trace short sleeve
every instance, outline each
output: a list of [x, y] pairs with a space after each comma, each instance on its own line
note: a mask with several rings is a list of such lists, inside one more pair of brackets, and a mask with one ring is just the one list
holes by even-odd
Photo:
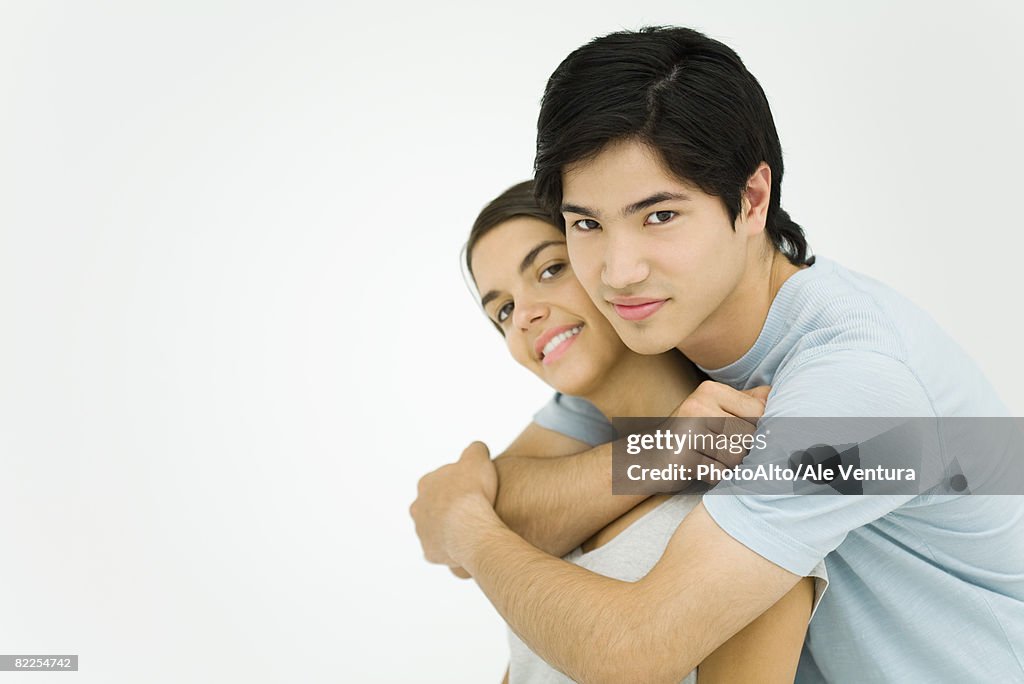
[[533, 420], [537, 425], [593, 446], [613, 441], [615, 437], [614, 429], [605, 416], [592, 404], [584, 399], [560, 393], [556, 393], [552, 399], [534, 415]]
[[[808, 576], [824, 557], [842, 543], [850, 531], [879, 519], [915, 498], [915, 494], [843, 495], [785, 494], [744, 494], [726, 482], [705, 495], [704, 504], [709, 514], [726, 533], [760, 555], [794, 574]], [[817, 357], [789, 371], [769, 396], [765, 414], [758, 426], [759, 433], [776, 417], [914, 417], [934, 415], [931, 403], [917, 379], [902, 362], [886, 355], [868, 351], [850, 350]], [[769, 442], [769, 448], [751, 454], [743, 465], [755, 467], [760, 463], [778, 462], [785, 446], [775, 449]]]
[[829, 585], [829, 579], [824, 559], [815, 566], [807, 576], [814, 579], [814, 594], [811, 613], [809, 619], [812, 619]]

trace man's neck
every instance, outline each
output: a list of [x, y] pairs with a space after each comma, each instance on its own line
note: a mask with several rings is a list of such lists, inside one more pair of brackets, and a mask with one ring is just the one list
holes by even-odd
[[737, 286], [717, 310], [707, 319], [678, 347], [683, 353], [701, 367], [712, 369], [724, 367], [738, 360], [752, 348], [765, 324], [771, 305], [784, 283], [794, 274], [806, 267], [794, 265], [779, 250], [772, 249], [771, 257], [766, 259], [759, 258], [749, 266]]

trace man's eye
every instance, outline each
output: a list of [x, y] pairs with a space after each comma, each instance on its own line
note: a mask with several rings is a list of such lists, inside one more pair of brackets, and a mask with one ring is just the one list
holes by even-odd
[[647, 223], [656, 225], [668, 222], [670, 220], [676, 216], [676, 212], [665, 210], [661, 211], [655, 212], [648, 216]]
[[597, 221], [590, 219], [581, 219], [572, 224], [573, 228], [581, 232], [587, 232], [597, 230], [600, 226]]
[[561, 263], [557, 263], [549, 266], [542, 271], [540, 277], [541, 280], [547, 280], [555, 277], [564, 270], [565, 264]]
[[504, 323], [512, 313], [513, 307], [512, 302], [507, 302], [498, 309], [496, 316], [498, 323]]

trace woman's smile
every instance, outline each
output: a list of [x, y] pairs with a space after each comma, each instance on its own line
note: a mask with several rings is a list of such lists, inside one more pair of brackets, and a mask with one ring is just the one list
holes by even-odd
[[625, 360], [632, 359], [632, 354], [577, 280], [569, 262], [564, 236], [550, 222], [527, 216], [517, 216], [499, 223], [473, 243], [468, 263], [485, 312], [502, 334], [514, 359], [560, 392], [581, 396], [601, 384]]
[[542, 364], [547, 365], [561, 358], [567, 350], [575, 341], [585, 325], [580, 323], [572, 326], [563, 326], [551, 329], [542, 334], [535, 342], [535, 349]]

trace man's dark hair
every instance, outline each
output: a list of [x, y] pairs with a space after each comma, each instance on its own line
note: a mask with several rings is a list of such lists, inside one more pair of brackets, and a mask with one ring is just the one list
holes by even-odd
[[540, 111], [535, 166], [535, 189], [539, 203], [554, 215], [555, 224], [564, 230], [564, 221], [559, 217], [562, 200], [562, 172], [567, 165], [593, 158], [611, 142], [632, 139], [656, 149], [673, 174], [723, 201], [733, 223], [738, 218], [746, 182], [763, 160], [771, 168], [771, 194], [765, 227], [770, 242], [794, 264], [809, 263], [804, 232], [781, 207], [782, 151], [769, 104], [760, 85], [731, 48], [692, 29], [673, 27], [646, 27], [637, 32], [623, 31], [598, 38], [572, 52], [557, 68], [547, 83]]

